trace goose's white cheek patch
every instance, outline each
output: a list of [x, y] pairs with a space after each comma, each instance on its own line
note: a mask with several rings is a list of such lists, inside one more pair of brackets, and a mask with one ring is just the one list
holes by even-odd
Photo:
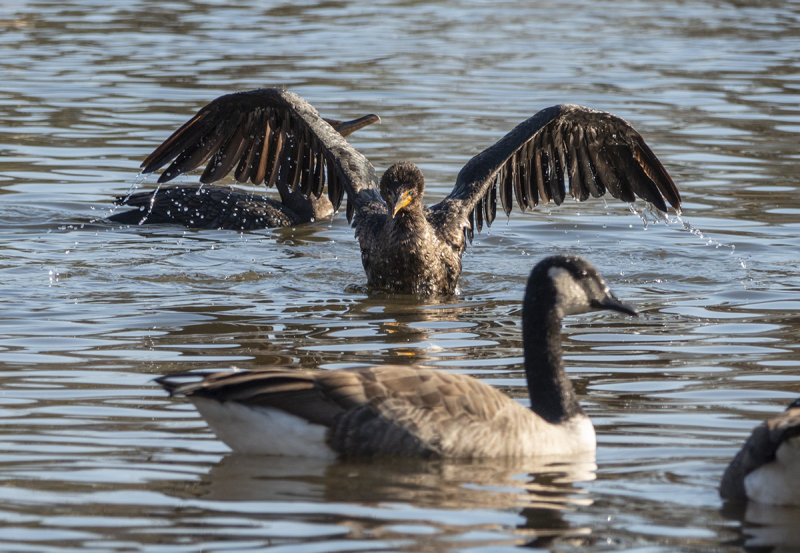
[[560, 267], [553, 267], [548, 270], [548, 275], [552, 281], [563, 310], [564, 315], [584, 313], [588, 310], [590, 306], [588, 298], [584, 289], [575, 279], [569, 271]]

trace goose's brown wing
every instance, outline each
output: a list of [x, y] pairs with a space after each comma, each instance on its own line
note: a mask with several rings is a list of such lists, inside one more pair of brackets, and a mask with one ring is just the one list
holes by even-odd
[[252, 371], [230, 371], [211, 373], [190, 372], [160, 377], [155, 380], [172, 395], [183, 395], [187, 397], [201, 397], [224, 402], [237, 402], [245, 405], [277, 408], [305, 419], [313, 423], [331, 427], [344, 408], [335, 401], [328, 398], [317, 387], [315, 381], [318, 371], [308, 371], [276, 368]]
[[394, 455], [427, 456], [441, 454], [452, 456], [469, 456], [475, 447], [472, 433], [493, 433], [492, 425], [497, 413], [508, 408], [513, 401], [496, 390], [473, 379], [461, 375], [401, 366], [383, 366], [350, 370], [308, 371], [285, 369], [216, 373], [205, 376], [193, 373], [163, 377], [156, 380], [172, 394], [210, 398], [220, 401], [234, 401], [245, 405], [276, 408], [329, 428], [329, 445], [337, 451], [349, 455]]
[[[349, 198], [355, 198], [361, 190], [374, 188], [374, 169], [364, 156], [358, 152], [306, 101], [291, 92], [275, 88], [265, 88], [220, 96], [203, 108], [168, 138], [144, 160], [141, 167], [144, 173], [154, 172], [170, 162], [157, 181], [163, 183], [205, 164], [205, 169], [200, 179], [204, 183], [211, 183], [222, 178], [233, 170], [235, 179], [240, 182], [251, 182], [319, 196], [327, 182], [329, 198], [336, 209], [339, 205], [345, 191]], [[378, 120], [377, 116], [370, 115], [354, 121], [343, 122], [333, 121], [345, 134]]]
[[453, 190], [443, 201], [431, 208], [433, 218], [443, 225], [463, 225], [464, 220], [469, 220], [468, 236], [472, 239], [472, 229], [481, 230], [484, 220], [489, 226], [495, 218], [498, 200], [506, 214], [510, 213], [515, 199], [521, 210], [531, 209], [538, 204], [552, 201], [559, 205], [566, 198], [565, 176], [569, 183], [568, 193], [577, 200], [603, 196], [606, 192], [626, 202], [632, 202], [637, 197], [645, 199], [662, 211], [667, 211], [665, 200], [677, 210], [681, 202], [678, 190], [666, 170], [638, 132], [626, 121], [612, 114], [580, 106], [564, 104], [547, 108], [520, 124], [496, 143], [471, 159], [460, 172]]
[[506, 410], [513, 400], [475, 379], [463, 375], [404, 366], [381, 366], [350, 371], [327, 371], [317, 379], [317, 383], [327, 396], [337, 398], [337, 403], [347, 406], [347, 410], [339, 420], [330, 437], [331, 445], [339, 451], [360, 455], [393, 455], [466, 457], [475, 456], [477, 451], [485, 455], [491, 449], [485, 438], [499, 434], [494, 426], [498, 413]]

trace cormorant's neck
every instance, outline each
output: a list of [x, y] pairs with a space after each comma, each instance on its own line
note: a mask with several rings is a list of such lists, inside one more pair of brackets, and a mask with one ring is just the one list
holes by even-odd
[[408, 205], [402, 209], [392, 218], [395, 225], [402, 228], [417, 229], [427, 222], [421, 203], [414, 202]]
[[582, 412], [571, 383], [564, 369], [561, 344], [561, 314], [552, 305], [552, 296], [540, 293], [531, 298], [526, 298], [523, 310], [523, 336], [524, 362], [532, 410], [544, 419], [553, 424], [564, 421], [577, 414]]

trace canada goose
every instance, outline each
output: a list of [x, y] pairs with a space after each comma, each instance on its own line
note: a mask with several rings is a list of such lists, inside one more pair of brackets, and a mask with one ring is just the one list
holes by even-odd
[[553, 256], [538, 263], [531, 272], [523, 302], [522, 325], [525, 370], [531, 404], [530, 408], [475, 378], [460, 374], [401, 366], [387, 366], [338, 370], [309, 370], [277, 369], [221, 372], [205, 376], [189, 373], [156, 379], [172, 394], [187, 395], [218, 437], [238, 453], [309, 456], [330, 458], [339, 455], [397, 455], [431, 457], [528, 457], [548, 455], [569, 455], [596, 449], [594, 427], [581, 409], [563, 365], [560, 335], [562, 316], [606, 308], [633, 315], [637, 313], [614, 296], [591, 264], [579, 257]]
[[[202, 186], [184, 185], [175, 185], [118, 197], [115, 204], [136, 208], [115, 213], [107, 217], [109, 221], [130, 225], [147, 224], [180, 224], [194, 228], [249, 230], [293, 226], [314, 221], [333, 215], [334, 209], [328, 197], [308, 193], [310, 175], [303, 175], [303, 180], [290, 187], [286, 180], [276, 180], [275, 184], [280, 196], [280, 200], [230, 187], [207, 184]], [[359, 129], [380, 121], [377, 115], [371, 114], [349, 121], [323, 119], [344, 137]], [[281, 140], [294, 140], [289, 134], [285, 133]], [[204, 183], [211, 183], [205, 175], [200, 180]], [[266, 160], [266, 155], [258, 158]]]
[[724, 472], [719, 489], [721, 498], [732, 501], [752, 500], [760, 503], [778, 505], [800, 505], [800, 398], [789, 405], [784, 412], [758, 425]]
[[493, 223], [498, 199], [508, 215], [515, 199], [522, 211], [552, 200], [558, 205], [565, 199], [564, 175], [569, 177], [569, 193], [578, 200], [610, 194], [629, 203], [640, 197], [666, 212], [665, 200], [678, 210], [681, 197], [670, 176], [636, 130], [618, 116], [576, 105], [557, 105], [544, 109], [522, 123], [489, 148], [472, 158], [461, 170], [451, 193], [435, 206], [423, 207], [424, 180], [421, 170], [407, 161], [390, 166], [379, 181], [370, 162], [330, 127], [304, 99], [288, 91], [271, 88], [230, 94], [217, 98], [173, 134], [143, 162], [143, 173], [155, 171], [174, 159], [158, 180], [163, 183], [209, 160], [201, 181], [210, 183], [224, 176], [236, 165], [235, 178], [240, 181], [279, 183], [310, 183], [303, 191], [319, 197], [326, 182], [334, 210], [347, 192], [347, 217], [355, 228], [369, 288], [423, 296], [456, 294], [462, 254], [475, 229]]

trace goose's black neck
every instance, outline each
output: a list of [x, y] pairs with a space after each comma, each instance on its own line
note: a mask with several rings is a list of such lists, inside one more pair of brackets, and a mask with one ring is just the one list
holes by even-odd
[[524, 362], [532, 410], [548, 422], [556, 424], [582, 412], [571, 383], [564, 369], [561, 342], [562, 311], [556, 304], [556, 293], [550, 281], [546, 280], [536, 283], [533, 274], [527, 288], [523, 308], [523, 336]]

